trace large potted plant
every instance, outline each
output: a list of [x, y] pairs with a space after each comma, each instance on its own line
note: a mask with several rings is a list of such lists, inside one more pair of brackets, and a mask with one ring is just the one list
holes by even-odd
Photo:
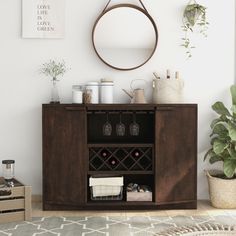
[[211, 138], [211, 147], [205, 155], [204, 160], [208, 159], [211, 164], [218, 162], [223, 162], [223, 171], [219, 172], [211, 171], [206, 171], [208, 179], [210, 198], [213, 206], [219, 208], [236, 208], [236, 145], [236, 85], [232, 85], [230, 89], [232, 98], [232, 105], [231, 110], [228, 110], [222, 102], [217, 102], [211, 107], [218, 115], [218, 117], [212, 121], [211, 126], [212, 132], [210, 136]]

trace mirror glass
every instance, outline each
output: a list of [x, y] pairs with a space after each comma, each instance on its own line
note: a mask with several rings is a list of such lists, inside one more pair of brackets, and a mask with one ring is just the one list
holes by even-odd
[[150, 15], [142, 9], [133, 5], [129, 6], [125, 5], [117, 5], [107, 10], [100, 16], [95, 24], [93, 32], [93, 43], [96, 52], [102, 61], [113, 68], [123, 70], [130, 70], [138, 68], [147, 62], [152, 56], [156, 48], [158, 36], [156, 26]]

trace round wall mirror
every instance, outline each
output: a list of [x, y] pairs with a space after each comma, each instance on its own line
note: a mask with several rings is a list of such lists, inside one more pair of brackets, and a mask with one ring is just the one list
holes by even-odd
[[95, 51], [100, 59], [106, 64], [114, 69], [123, 70], [132, 70], [140, 67], [150, 60], [156, 50], [158, 39], [158, 33], [156, 25], [153, 19], [146, 10], [131, 4], [119, 4], [106, 9], [98, 18], [95, 23], [93, 30], [92, 37], [93, 44]]

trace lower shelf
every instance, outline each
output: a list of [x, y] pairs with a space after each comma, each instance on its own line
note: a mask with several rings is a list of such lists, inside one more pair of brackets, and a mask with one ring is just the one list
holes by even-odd
[[120, 211], [121, 210], [158, 210], [179, 209], [197, 209], [197, 201], [191, 201], [178, 203], [170, 204], [172, 203], [161, 205], [160, 205], [154, 202], [131, 202], [121, 201], [113, 202], [89, 201], [83, 205], [68, 205], [48, 203], [44, 203], [43, 206], [43, 210], [90, 210], [88, 211], [100, 210], [107, 211], [116, 210]]
[[156, 203], [148, 201], [134, 201], [130, 202], [124, 201], [89, 201], [88, 200], [87, 205], [103, 205], [101, 206], [115, 205], [119, 206], [122, 205], [126, 206], [139, 205], [156, 205]]

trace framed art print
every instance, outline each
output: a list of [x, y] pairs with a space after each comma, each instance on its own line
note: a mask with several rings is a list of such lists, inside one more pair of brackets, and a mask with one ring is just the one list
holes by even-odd
[[64, 38], [65, 32], [65, 0], [22, 0], [22, 37], [25, 38]]

